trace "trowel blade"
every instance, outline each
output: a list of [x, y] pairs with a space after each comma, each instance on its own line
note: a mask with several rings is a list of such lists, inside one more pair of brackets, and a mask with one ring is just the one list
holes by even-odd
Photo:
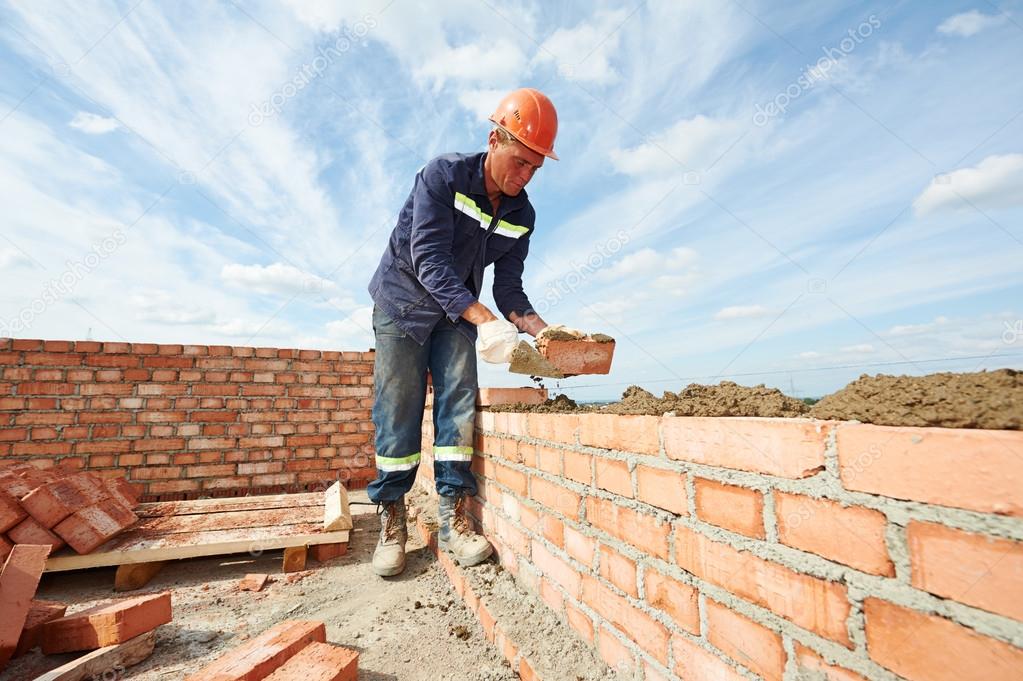
[[541, 377], [556, 378], [565, 378], [565, 374], [540, 354], [528, 341], [522, 340], [516, 348], [513, 354], [509, 369], [510, 373], [515, 373]]

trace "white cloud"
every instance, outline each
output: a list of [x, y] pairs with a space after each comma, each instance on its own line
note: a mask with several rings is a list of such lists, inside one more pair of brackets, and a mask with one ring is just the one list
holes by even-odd
[[169, 292], [160, 290], [136, 293], [129, 297], [129, 303], [136, 308], [135, 318], [142, 321], [149, 321], [162, 324], [177, 325], [213, 323], [216, 319], [216, 314], [211, 310], [202, 308], [196, 305], [181, 301]]
[[469, 89], [461, 90], [458, 94], [458, 101], [465, 108], [474, 114], [477, 119], [483, 121], [487, 120], [493, 112], [503, 96], [507, 94], [505, 90], [491, 89]]
[[70, 126], [88, 134], [98, 135], [110, 132], [121, 126], [114, 118], [110, 118], [87, 112], [79, 111], [70, 122]]
[[748, 126], [734, 120], [710, 118], [701, 114], [692, 118], [679, 120], [669, 128], [636, 147], [629, 149], [616, 149], [611, 152], [611, 161], [617, 171], [629, 175], [647, 175], [674, 172], [681, 175], [683, 171], [680, 163], [695, 171], [706, 170], [741, 137]]
[[347, 348], [372, 347], [374, 340], [372, 325], [372, 306], [365, 306], [356, 309], [346, 318], [329, 322], [325, 326], [327, 334], [334, 346]]
[[619, 74], [611, 64], [611, 55], [617, 53], [620, 37], [619, 30], [629, 13], [625, 10], [599, 11], [589, 20], [583, 21], [571, 28], [558, 28], [542, 44], [536, 58], [537, 62], [554, 62], [559, 73], [567, 79], [607, 85], [618, 80]]
[[964, 37], [969, 37], [989, 28], [1000, 25], [1006, 21], [1005, 15], [988, 15], [975, 10], [971, 10], [949, 17], [938, 26], [937, 31], [947, 35], [956, 35]]
[[896, 325], [890, 328], [887, 333], [891, 336], [908, 336], [932, 332], [944, 325], [948, 324], [949, 320], [946, 316], [938, 316], [931, 322], [919, 324], [914, 324]]
[[870, 354], [876, 351], [873, 345], [869, 344], [857, 344], [840, 348], [840, 352], [854, 354]]
[[917, 215], [924, 215], [943, 209], [972, 209], [971, 204], [981, 209], [992, 208], [1002, 208], [1023, 205], [1023, 154], [1015, 153], [1003, 155], [992, 155], [981, 161], [976, 167], [960, 169], [934, 178], [930, 184], [912, 204]]
[[822, 357], [823, 355], [822, 353], [815, 351], [805, 351], [797, 354], [796, 358], [803, 359], [814, 359]]
[[660, 272], [669, 272], [671, 276], [678, 276], [678, 270], [694, 263], [697, 256], [695, 250], [685, 247], [677, 247], [667, 251], [659, 251], [652, 248], [644, 248], [625, 255], [610, 265], [598, 271], [594, 278], [599, 281], [618, 282], [623, 279], [639, 275], [650, 276]]
[[316, 296], [336, 291], [338, 287], [334, 282], [300, 270], [290, 265], [275, 263], [268, 266], [232, 264], [225, 265], [221, 271], [221, 278], [224, 282], [236, 287], [259, 293], [268, 293], [286, 296], [305, 294]]
[[752, 318], [762, 317], [770, 313], [771, 310], [761, 305], [748, 305], [746, 306], [726, 306], [713, 315], [715, 320], [722, 320]]
[[[511, 84], [526, 71], [526, 57], [520, 48], [510, 40], [499, 40], [495, 42], [488, 38], [479, 42], [448, 48], [434, 53], [424, 62], [415, 68], [415, 76], [432, 82], [435, 91], [439, 91], [448, 80], [458, 83], [483, 83], [504, 82]], [[496, 100], [491, 106], [496, 105]]]
[[0, 251], [0, 269], [12, 268], [23, 265], [31, 265], [31, 260], [19, 250], [13, 249], [4, 249]]

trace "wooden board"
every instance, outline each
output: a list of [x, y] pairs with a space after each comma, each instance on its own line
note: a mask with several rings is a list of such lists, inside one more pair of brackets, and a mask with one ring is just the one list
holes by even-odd
[[348, 543], [348, 530], [329, 532], [322, 531], [324, 494], [320, 492], [286, 495], [141, 504], [136, 511], [143, 518], [138, 524], [87, 555], [76, 555], [69, 552], [51, 556], [47, 561], [45, 572], [54, 572], [96, 567], [148, 563], [185, 558], [242, 553], [257, 555], [263, 551], [320, 544]]
[[148, 658], [154, 650], [157, 631], [153, 630], [122, 643], [101, 648], [85, 654], [43, 675], [36, 677], [35, 681], [81, 681], [94, 678], [106, 678], [110, 674], [117, 678], [122, 678], [115, 670], [132, 666]]
[[214, 513], [238, 511], [304, 507], [310, 506], [323, 508], [324, 504], [324, 492], [307, 493], [207, 499], [183, 501], [153, 502], [141, 504], [134, 510], [140, 518], [174, 516], [202, 513]]

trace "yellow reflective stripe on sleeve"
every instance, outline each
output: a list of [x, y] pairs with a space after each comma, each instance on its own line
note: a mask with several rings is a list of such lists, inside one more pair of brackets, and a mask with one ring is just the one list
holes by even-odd
[[395, 471], [410, 470], [419, 464], [421, 457], [421, 452], [416, 453], [403, 457], [386, 457], [379, 454], [375, 456], [377, 469], [387, 471]]
[[434, 454], [435, 461], [471, 461], [474, 450], [472, 446], [436, 446], [433, 448]]
[[[479, 222], [481, 229], [487, 230], [493, 217], [481, 210], [473, 199], [459, 192], [455, 192], [454, 199], [454, 207], [461, 212]], [[519, 238], [530, 230], [526, 227], [512, 224], [504, 220], [499, 220], [494, 232], [510, 238]]]

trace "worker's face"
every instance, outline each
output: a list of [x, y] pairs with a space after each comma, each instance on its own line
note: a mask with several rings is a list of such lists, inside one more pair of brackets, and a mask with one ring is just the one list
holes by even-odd
[[488, 141], [489, 145], [490, 164], [491, 176], [503, 194], [510, 196], [517, 196], [532, 178], [534, 174], [543, 164], [545, 156], [531, 150], [515, 140], [503, 144], [495, 132], [491, 131]]

